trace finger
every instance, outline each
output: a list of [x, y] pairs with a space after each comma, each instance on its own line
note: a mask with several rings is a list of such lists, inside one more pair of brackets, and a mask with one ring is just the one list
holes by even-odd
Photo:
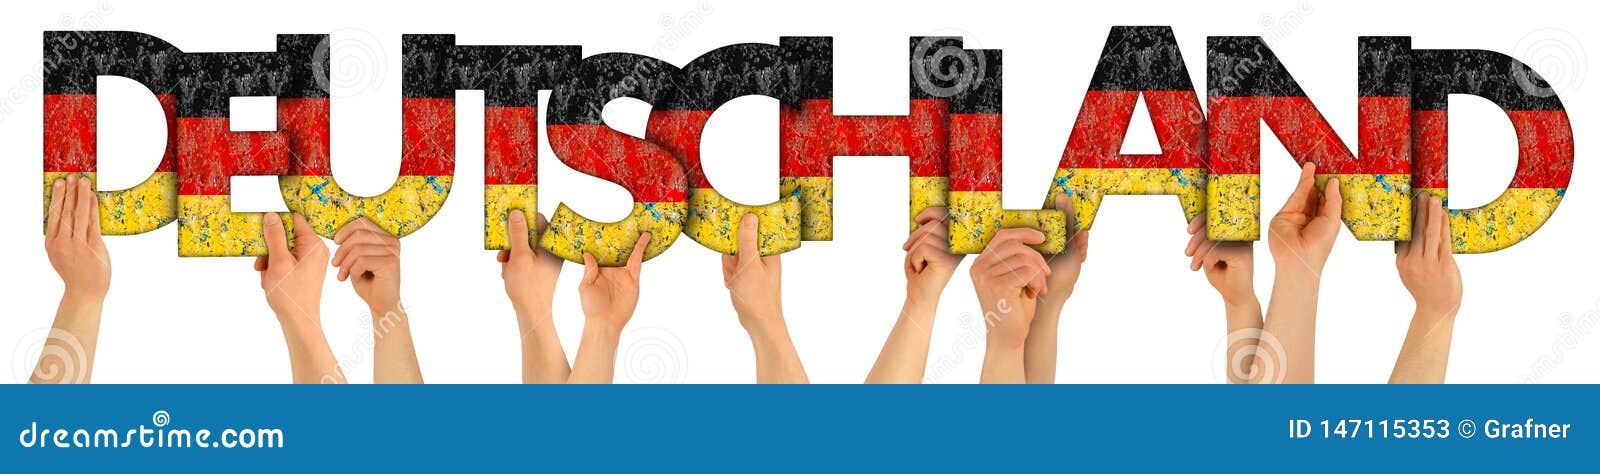
[[599, 274], [599, 266], [592, 254], [586, 253], [583, 254], [584, 266], [584, 275], [582, 281], [587, 284], [593, 284], [597, 282]]
[[736, 256], [723, 255], [721, 258], [721, 268], [725, 287], [731, 287], [731, 281], [732, 277], [737, 270], [738, 257]]
[[912, 231], [902, 245], [902, 250], [908, 250], [925, 235], [929, 232], [927, 225], [921, 225]]
[[535, 234], [530, 235], [530, 248], [537, 256], [549, 256], [544, 254], [548, 254], [537, 243], [539, 238], [543, 236], [547, 230], [549, 222], [541, 213], [536, 213]]
[[1411, 239], [1405, 247], [1404, 258], [1419, 258], [1428, 239], [1427, 231], [1428, 213], [1427, 203], [1429, 202], [1429, 194], [1419, 194], [1413, 197], [1413, 218]]
[[337, 280], [343, 281], [347, 275], [353, 274], [348, 269], [356, 260], [365, 259], [370, 263], [380, 259], [389, 259], [395, 257], [389, 249], [378, 245], [345, 245], [339, 250], [351, 249], [345, 254], [345, 258], [340, 264], [334, 266], [340, 268]]
[[380, 231], [382, 230], [365, 217], [359, 217], [343, 225], [338, 231], [334, 237], [334, 242], [342, 244], [351, 235], [357, 232], [364, 231]]
[[643, 257], [647, 247], [652, 237], [649, 232], [644, 232], [640, 237], [630, 255], [626, 265], [630, 274], [637, 278], [640, 273]]
[[758, 230], [759, 218], [753, 213], [746, 213], [741, 218], [738, 230], [737, 241], [737, 254], [740, 266], [755, 262], [759, 256]]
[[280, 218], [274, 211], [263, 214], [263, 233], [267, 244], [269, 261], [269, 266], [280, 262], [287, 265], [294, 263], [294, 257], [290, 252], [287, 244], [286, 235]]
[[1081, 261], [1086, 259], [1088, 251], [1089, 239], [1089, 230], [1084, 230], [1076, 233], [1071, 241], [1069, 241], [1069, 246], [1077, 251], [1076, 253]]
[[944, 221], [948, 215], [948, 208], [944, 207], [929, 207], [920, 212], [915, 216], [914, 221], [920, 226], [932, 221]]
[[265, 272], [268, 268], [268, 260], [267, 256], [257, 256], [254, 261], [254, 269], [259, 272]]
[[510, 253], [517, 255], [532, 251], [530, 241], [529, 230], [527, 220], [524, 213], [520, 210], [512, 210], [508, 216], [507, 227], [507, 237], [509, 244]]
[[1434, 208], [1440, 219], [1440, 233], [1436, 235], [1438, 248], [1438, 258], [1442, 260], [1453, 258], [1453, 235], [1451, 231], [1451, 220], [1449, 210], [1445, 205], [1442, 198], [1436, 196], [1433, 200], [1435, 205]]
[[1423, 258], [1427, 261], [1433, 261], [1438, 258], [1439, 248], [1440, 250], [1439, 241], [1442, 236], [1444, 223], [1441, 215], [1439, 198], [1435, 196], [1429, 196], [1425, 205], [1428, 209], [1427, 236], [1427, 240], [1423, 247]]
[[1194, 233], [1189, 240], [1185, 249], [1184, 256], [1194, 256], [1199, 248], [1207, 239], [1205, 234], [1201, 233]]
[[363, 247], [371, 246], [382, 247], [389, 247], [388, 237], [387, 234], [380, 234], [365, 230], [360, 230], [347, 235], [344, 241], [335, 252], [331, 260], [331, 264], [338, 266], [348, 258], [348, 253], [352, 250]]
[[1199, 270], [1203, 266], [1204, 258], [1218, 246], [1218, 242], [1208, 240], [1199, 248], [1193, 256], [1191, 264], [1191, 271]]
[[303, 215], [296, 213], [293, 216], [294, 228], [296, 243], [296, 250], [300, 251], [299, 255], [306, 255], [306, 251], [318, 248], [325, 248], [320, 237], [313, 229], [306, 220]]
[[1336, 178], [1332, 178], [1327, 181], [1322, 196], [1322, 201], [1320, 206], [1319, 215], [1338, 219], [1342, 219], [1342, 197], [1340, 187], [1340, 181]]
[[61, 221], [58, 225], [57, 234], [58, 238], [69, 238], [72, 234], [73, 221], [76, 215], [77, 199], [77, 195], [76, 190], [77, 186], [78, 176], [75, 174], [68, 176], [66, 184], [62, 192], [62, 196], [64, 200], [61, 217]]
[[374, 256], [361, 256], [350, 263], [350, 269], [349, 276], [353, 279], [363, 279], [367, 274], [377, 275], [384, 270], [388, 263], [380, 258], [374, 258]]
[[1054, 208], [1063, 212], [1065, 216], [1066, 222], [1065, 228], [1068, 233], [1073, 233], [1076, 229], [1076, 216], [1074, 207], [1071, 199], [1064, 194], [1058, 194], [1053, 200]]
[[86, 238], [92, 222], [99, 220], [99, 208], [96, 196], [88, 179], [80, 179], [78, 187], [75, 191], [77, 195], [77, 211], [73, 220], [73, 238], [82, 239]]
[[996, 260], [995, 268], [990, 271], [1002, 273], [1017, 271], [1019, 269], [1029, 269], [1036, 268], [1041, 272], [1047, 275], [1051, 272], [1047, 262], [1042, 255], [1035, 251], [1021, 252], [1008, 255], [1004, 258]]
[[995, 275], [1004, 278], [1012, 278], [1011, 282], [1022, 288], [1032, 291], [1035, 295], [1042, 294], [1048, 290], [1047, 280], [1048, 266], [1036, 252], [1033, 259], [1023, 254], [1006, 260], [999, 265], [1000, 269]]
[[1013, 242], [994, 249], [991, 253], [993, 262], [1003, 262], [1008, 259], [1019, 256], [1033, 256], [1044, 262], [1043, 256], [1037, 251], [1025, 245]]
[[1286, 202], [1280, 213], [1306, 212], [1312, 207], [1306, 204], [1313, 201], [1315, 189], [1314, 183], [1315, 163], [1308, 162], [1302, 165], [1300, 176], [1293, 192]]
[[59, 178], [53, 182], [51, 189], [51, 199], [48, 214], [45, 234], [47, 238], [52, 238], [56, 236], [62, 219], [64, 215], [64, 200], [63, 191], [65, 187], [65, 179]]
[[920, 272], [928, 267], [929, 263], [936, 259], [943, 258], [948, 252], [931, 243], [925, 243], [913, 248], [908, 252], [906, 260], [909, 269], [915, 272]]
[[914, 231], [902, 248], [908, 250], [913, 247], [919, 242], [925, 240], [936, 240], [948, 243], [948, 228], [941, 222], [935, 222], [926, 224]]
[[920, 249], [914, 249], [908, 252], [903, 262], [903, 266], [906, 271], [913, 273], [920, 273], [925, 266], [926, 260], [920, 255]]
[[988, 245], [1006, 245], [1011, 242], [1016, 242], [1024, 244], [1037, 244], [1042, 243], [1045, 239], [1044, 234], [1036, 229], [1028, 228], [1010, 228], [1000, 230]]
[[505, 263], [509, 261], [509, 250], [501, 250], [497, 252], [496, 260], [500, 263]]
[[1201, 213], [1189, 222], [1186, 231], [1191, 235], [1199, 233], [1199, 231], [1205, 228], [1206, 217], [1206, 213]]

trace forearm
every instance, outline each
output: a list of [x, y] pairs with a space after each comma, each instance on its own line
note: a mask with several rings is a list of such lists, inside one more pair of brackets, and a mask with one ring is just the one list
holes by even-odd
[[1225, 309], [1227, 332], [1225, 340], [1227, 345], [1225, 365], [1228, 383], [1249, 383], [1260, 334], [1263, 327], [1263, 311], [1258, 299], [1253, 294], [1243, 301], [1231, 302], [1225, 301]]
[[377, 307], [371, 307], [374, 347], [374, 383], [423, 383], [422, 377], [409, 325], [409, 314], [397, 303], [386, 307], [395, 309], [387, 310]]
[[810, 383], [781, 316], [745, 324], [754, 349], [757, 372], [757, 383], [769, 384], [776, 383]]
[[1026, 373], [1024, 366], [1025, 354], [1024, 356], [1023, 338], [1007, 336], [998, 336], [991, 331], [987, 343], [980, 379], [980, 383], [995, 383], [1018, 384], [1027, 382]]
[[1268, 354], [1272, 357], [1256, 357], [1253, 361], [1250, 382], [1312, 383], [1314, 379], [1315, 327], [1320, 277], [1310, 270], [1291, 264], [1279, 265], [1257, 354]]
[[585, 326], [582, 340], [567, 380], [568, 383], [579, 383], [592, 384], [613, 382], [615, 361], [620, 338], [620, 328], [612, 328], [602, 323], [590, 321]]
[[47, 337], [35, 369], [29, 379], [29, 383], [88, 383], [91, 379], [94, 358], [104, 299], [104, 295], [81, 295], [68, 290], [63, 296], [50, 331]]
[[300, 317], [280, 318], [289, 354], [293, 381], [298, 384], [319, 383], [345, 383], [346, 379], [326, 340], [320, 325], [314, 322], [315, 316], [302, 318]]
[[925, 371], [937, 303], [920, 304], [908, 298], [880, 354], [866, 379], [866, 383], [918, 383], [922, 381]]
[[536, 314], [518, 314], [522, 360], [522, 377], [524, 383], [565, 383], [571, 374], [571, 370], [563, 348], [555, 330], [552, 318], [547, 308]]
[[1419, 311], [1413, 318], [1406, 337], [1390, 378], [1390, 383], [1443, 383], [1445, 378], [1455, 316], [1454, 312], [1443, 314], [1429, 314]]
[[1041, 301], [1036, 314], [1030, 325], [1024, 346], [1024, 362], [1026, 383], [1035, 384], [1055, 384], [1058, 353], [1059, 322], [1064, 302]]

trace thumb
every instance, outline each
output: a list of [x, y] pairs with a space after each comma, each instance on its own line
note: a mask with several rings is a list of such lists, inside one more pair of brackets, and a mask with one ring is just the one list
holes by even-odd
[[279, 264], [290, 265], [294, 264], [294, 259], [287, 245], [286, 234], [280, 217], [274, 212], [269, 212], [264, 214], [262, 219], [263, 231], [268, 250], [268, 267]]
[[760, 256], [758, 238], [758, 232], [759, 218], [753, 213], [746, 213], [741, 219], [738, 232], [737, 251], [740, 266], [747, 265], [757, 260]]
[[599, 267], [597, 262], [593, 255], [588, 253], [583, 253], [584, 273], [582, 280], [584, 284], [592, 284], [597, 282], [599, 274]]
[[1323, 200], [1320, 206], [1319, 215], [1337, 219], [1342, 218], [1342, 199], [1339, 180], [1337, 178], [1329, 179], [1322, 194]]
[[520, 210], [512, 210], [508, 216], [507, 229], [507, 237], [509, 245], [509, 249], [513, 255], [519, 256], [531, 251], [527, 220], [524, 213]]

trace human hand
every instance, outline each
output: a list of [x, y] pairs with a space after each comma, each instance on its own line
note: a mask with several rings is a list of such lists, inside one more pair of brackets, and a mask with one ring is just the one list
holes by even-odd
[[1053, 202], [1054, 209], [1062, 210], [1066, 216], [1067, 245], [1062, 252], [1046, 257], [1050, 271], [1047, 283], [1049, 290], [1039, 299], [1047, 305], [1059, 309], [1071, 295], [1081, 272], [1082, 266], [1086, 259], [1089, 234], [1087, 230], [1075, 231], [1076, 221], [1075, 210], [1070, 198], [1063, 194], [1056, 196]]
[[74, 174], [53, 183], [45, 233], [45, 247], [49, 261], [64, 283], [66, 297], [102, 299], [109, 288], [111, 272], [109, 256], [100, 232], [100, 211], [97, 197], [88, 180]]
[[1202, 213], [1190, 222], [1187, 229], [1191, 236], [1184, 254], [1191, 257], [1191, 271], [1205, 270], [1205, 275], [1210, 283], [1217, 291], [1227, 306], [1236, 307], [1247, 305], [1260, 305], [1254, 290], [1253, 269], [1253, 242], [1212, 241], [1207, 238], [1206, 214]]
[[288, 247], [285, 230], [277, 213], [268, 212], [263, 215], [263, 231], [268, 249], [268, 255], [257, 257], [254, 268], [260, 273], [261, 285], [270, 307], [284, 325], [306, 320], [320, 326], [320, 298], [329, 257], [328, 252], [321, 239], [301, 215], [294, 214], [295, 245], [292, 250]]
[[543, 234], [548, 224], [543, 214], [537, 214], [537, 234], [530, 235], [528, 223], [524, 213], [519, 210], [512, 210], [508, 217], [507, 229], [510, 248], [499, 252], [496, 258], [501, 264], [505, 291], [519, 317], [549, 318], [554, 290], [564, 259], [531, 245], [532, 237]]
[[1329, 179], [1323, 192], [1318, 192], [1314, 184], [1315, 165], [1309, 162], [1304, 165], [1296, 188], [1281, 210], [1269, 223], [1269, 249], [1280, 269], [1307, 269], [1315, 276], [1319, 276], [1337, 238], [1341, 224], [1342, 200], [1337, 179]]
[[904, 264], [904, 269], [907, 281], [907, 303], [931, 307], [936, 304], [964, 255], [950, 253], [947, 222], [948, 210], [943, 207], [930, 207], [919, 213], [915, 220], [920, 226], [910, 234], [902, 247], [907, 252]]
[[737, 238], [737, 255], [722, 255], [721, 266], [725, 287], [729, 290], [732, 303], [742, 325], [749, 329], [755, 329], [755, 325], [772, 322], [782, 322], [781, 277], [781, 263], [779, 255], [761, 256], [759, 252], [758, 217], [752, 213], [747, 213], [741, 218]]
[[1025, 340], [1036, 306], [1038, 297], [1048, 291], [1047, 277], [1052, 272], [1042, 255], [1027, 245], [1042, 243], [1045, 237], [1040, 231], [1026, 228], [1000, 230], [975, 260], [970, 272], [989, 332], [989, 338], [1020, 348]]
[[1401, 281], [1416, 301], [1416, 314], [1420, 317], [1446, 318], [1454, 316], [1459, 309], [1463, 293], [1461, 276], [1452, 254], [1453, 249], [1448, 212], [1443, 206], [1441, 198], [1431, 195], [1415, 197], [1412, 241], [1397, 243], [1396, 264]]
[[332, 265], [340, 269], [336, 277], [340, 281], [350, 280], [355, 291], [376, 314], [400, 311], [400, 240], [364, 217], [349, 222], [336, 233], [334, 240], [339, 246], [332, 258]]
[[599, 329], [607, 329], [612, 335], [619, 334], [636, 309], [640, 288], [639, 281], [644, 251], [651, 238], [650, 233], [642, 233], [624, 267], [600, 267], [593, 255], [584, 253], [585, 273], [579, 287], [581, 305], [585, 313], [587, 323]]

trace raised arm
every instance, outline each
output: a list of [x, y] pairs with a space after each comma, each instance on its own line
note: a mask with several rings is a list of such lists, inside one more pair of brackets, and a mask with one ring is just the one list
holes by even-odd
[[292, 250], [288, 247], [285, 230], [278, 214], [269, 212], [263, 215], [263, 230], [269, 254], [255, 259], [255, 269], [260, 273], [262, 289], [283, 330], [288, 348], [294, 383], [345, 383], [346, 379], [327, 342], [320, 323], [320, 299], [329, 257], [327, 249], [321, 239], [300, 214], [294, 216], [295, 245]]
[[1202, 214], [1189, 223], [1188, 232], [1192, 235], [1184, 254], [1191, 257], [1191, 271], [1204, 270], [1206, 278], [1218, 293], [1224, 304], [1227, 331], [1225, 363], [1228, 383], [1246, 383], [1250, 381], [1263, 323], [1262, 307], [1254, 290], [1253, 273], [1253, 242], [1223, 242], [1208, 240], [1207, 235], [1206, 216]]
[[1053, 202], [1054, 208], [1066, 212], [1068, 239], [1065, 250], [1061, 253], [1045, 256], [1050, 270], [1047, 285], [1049, 290], [1040, 297], [1038, 307], [1029, 329], [1025, 347], [1025, 363], [1027, 383], [1048, 384], [1055, 382], [1058, 350], [1059, 322], [1064, 304], [1073, 292], [1087, 254], [1088, 244], [1088, 231], [1076, 231], [1075, 211], [1070, 199], [1063, 195], [1057, 195]]
[[46, 253], [52, 266], [63, 281], [64, 289], [57, 312], [34, 370], [29, 379], [30, 383], [88, 383], [91, 378], [104, 299], [109, 287], [111, 271], [109, 255], [101, 237], [98, 200], [88, 180], [72, 175], [64, 179], [58, 179], [51, 185], [51, 199], [45, 230]]
[[782, 310], [780, 256], [760, 256], [758, 242], [758, 218], [753, 214], [746, 214], [740, 220], [737, 255], [722, 257], [722, 272], [735, 310], [741, 324], [749, 334], [754, 349], [757, 369], [756, 379], [758, 383], [808, 383], [808, 378], [787, 330]]
[[1315, 326], [1321, 273], [1339, 232], [1341, 224], [1342, 200], [1337, 179], [1330, 179], [1325, 186], [1325, 192], [1319, 192], [1314, 184], [1315, 165], [1307, 162], [1303, 167], [1297, 186], [1281, 211], [1271, 220], [1268, 231], [1269, 247], [1274, 259], [1276, 271], [1274, 285], [1258, 349], [1273, 354], [1282, 354], [1284, 359], [1254, 357], [1250, 382], [1310, 383], [1314, 382]]
[[929, 207], [915, 216], [919, 227], [911, 233], [902, 248], [907, 252], [903, 267], [907, 282], [906, 295], [902, 310], [866, 380], [867, 383], [920, 383], [924, 376], [937, 304], [945, 287], [953, 275], [963, 256], [949, 253], [948, 231], [946, 220], [949, 211], [942, 207]]
[[340, 269], [336, 278], [341, 281], [350, 281], [355, 291], [368, 306], [373, 333], [374, 383], [423, 383], [409, 325], [409, 316], [400, 300], [400, 240], [364, 217], [348, 223], [337, 232], [334, 240], [339, 246], [332, 259], [332, 264]]
[[[512, 210], [508, 217], [507, 237], [510, 248], [499, 252], [497, 258], [501, 265], [505, 291], [513, 306], [519, 326], [522, 357], [522, 378], [524, 383], [566, 383], [571, 371], [552, 319], [553, 292], [564, 260], [531, 244], [537, 241], [537, 235], [530, 235], [527, 219], [521, 210]], [[541, 235], [548, 224], [542, 215], [538, 215], [537, 228]]]
[[972, 265], [970, 272], [987, 328], [986, 349], [980, 383], [1025, 383], [1024, 346], [1036, 308], [1038, 297], [1048, 291], [1047, 278], [1051, 272], [1043, 256], [1028, 245], [1044, 242], [1044, 235], [1033, 228], [1002, 229], [988, 244]]
[[636, 310], [640, 288], [639, 281], [644, 251], [651, 238], [649, 232], [641, 235], [624, 267], [600, 267], [592, 255], [584, 254], [585, 274], [579, 285], [580, 297], [586, 320], [582, 340], [567, 383], [612, 383], [614, 376], [615, 362], [621, 331]]
[[1417, 196], [1415, 200], [1412, 241], [1397, 243], [1396, 262], [1401, 281], [1416, 301], [1416, 308], [1405, 339], [1390, 378], [1390, 383], [1443, 383], [1445, 377], [1455, 317], [1460, 306], [1463, 293], [1461, 275], [1453, 259], [1452, 240], [1448, 212], [1438, 196]]

